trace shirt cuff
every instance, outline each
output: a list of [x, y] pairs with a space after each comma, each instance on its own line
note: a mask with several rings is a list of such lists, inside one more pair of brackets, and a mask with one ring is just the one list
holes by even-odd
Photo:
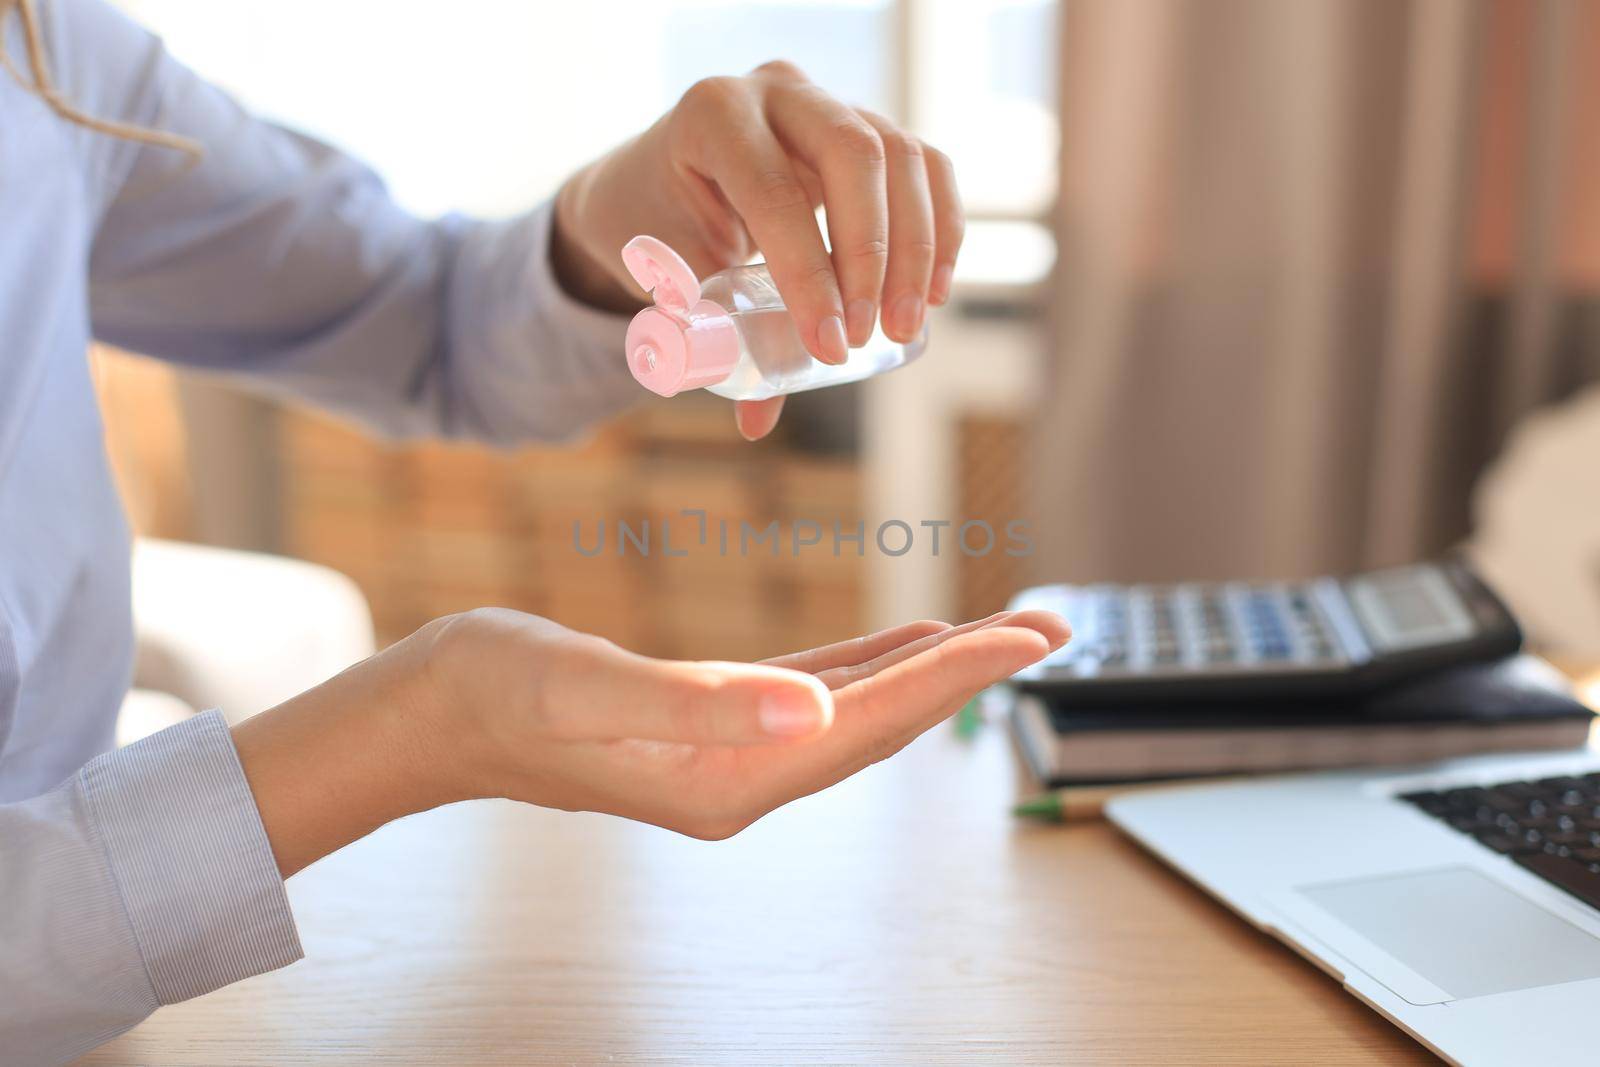
[[178, 1002], [300, 959], [303, 953], [276, 862], [225, 721], [217, 711], [209, 711], [122, 749], [96, 758], [79, 771], [78, 780], [94, 832], [98, 835], [158, 1000], [163, 1004]]
[[[623, 349], [623, 340], [631, 315], [599, 309], [584, 303], [569, 295], [556, 276], [551, 258], [556, 203], [553, 198], [517, 219], [497, 224], [514, 229], [523, 229], [531, 253], [527, 259], [530, 275], [530, 286], [540, 293], [549, 294], [549, 313], [581, 343], [605, 354], [604, 372], [618, 371], [615, 377], [627, 380], [635, 391], [639, 388], [626, 366]], [[647, 299], [647, 294], [640, 292], [641, 301]], [[630, 398], [638, 393], [629, 392]]]
[[476, 421], [492, 443], [569, 439], [580, 430], [635, 403], [645, 395], [627, 368], [623, 347], [629, 317], [587, 306], [565, 293], [556, 277], [550, 258], [555, 203], [551, 201], [512, 219], [469, 222], [462, 236], [451, 284], [449, 332]]

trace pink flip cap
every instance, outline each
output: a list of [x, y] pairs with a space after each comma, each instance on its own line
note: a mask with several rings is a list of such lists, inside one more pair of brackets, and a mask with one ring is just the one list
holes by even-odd
[[736, 329], [727, 311], [716, 302], [701, 299], [700, 283], [685, 261], [660, 239], [641, 235], [630, 240], [622, 251], [623, 262], [639, 285], [654, 296], [655, 306], [639, 312], [630, 323], [625, 342], [628, 365], [636, 380], [655, 393], [670, 397], [683, 390], [712, 385], [725, 379], [738, 363], [739, 349]]

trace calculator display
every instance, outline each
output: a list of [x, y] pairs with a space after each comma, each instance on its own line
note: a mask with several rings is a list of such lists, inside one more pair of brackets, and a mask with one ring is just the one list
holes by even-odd
[[1345, 587], [1355, 612], [1372, 643], [1379, 651], [1392, 651], [1466, 639], [1474, 632], [1474, 619], [1466, 604], [1444, 576], [1436, 570], [1412, 567], [1377, 572], [1347, 580]]

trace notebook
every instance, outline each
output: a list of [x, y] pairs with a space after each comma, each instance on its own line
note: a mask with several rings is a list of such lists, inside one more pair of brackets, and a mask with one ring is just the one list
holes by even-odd
[[1049, 785], [1362, 766], [1402, 765], [1482, 753], [1580, 748], [1587, 741], [1594, 713], [1572, 695], [1570, 684], [1559, 671], [1534, 655], [1520, 654], [1502, 660], [1453, 668], [1418, 678], [1360, 699], [1296, 699], [1264, 704], [1192, 703], [1169, 706], [1078, 707], [1033, 694], [1012, 693], [1010, 722], [1033, 774]]

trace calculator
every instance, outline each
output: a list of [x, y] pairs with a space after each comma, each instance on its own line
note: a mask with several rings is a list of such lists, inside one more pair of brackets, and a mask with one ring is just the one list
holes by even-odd
[[1450, 559], [1293, 583], [1231, 582], [1117, 585], [1045, 585], [1024, 590], [1008, 605], [1014, 609], [1046, 608], [1067, 618], [1074, 636], [1066, 646], [1012, 678], [1015, 686], [1079, 703], [1227, 701], [1285, 695], [1333, 697], [1365, 692], [1450, 665], [1500, 658], [1521, 648], [1522, 632], [1513, 615], [1463, 558]]

